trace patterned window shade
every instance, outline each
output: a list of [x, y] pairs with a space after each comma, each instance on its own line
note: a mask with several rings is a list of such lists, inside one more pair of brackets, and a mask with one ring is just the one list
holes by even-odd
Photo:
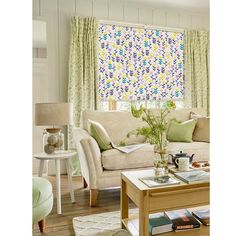
[[126, 101], [129, 100], [162, 100], [169, 99], [178, 100], [183, 99], [184, 90], [183, 65], [183, 61], [184, 57], [183, 52], [183, 33], [175, 32], [168, 32], [159, 30], [130, 27], [126, 27], [110, 25], [100, 24], [99, 29], [99, 92], [102, 102], [110, 99]]

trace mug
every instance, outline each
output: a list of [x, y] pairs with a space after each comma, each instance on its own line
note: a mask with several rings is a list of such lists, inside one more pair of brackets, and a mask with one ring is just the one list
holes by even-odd
[[181, 158], [177, 158], [175, 161], [178, 166], [178, 169], [181, 171], [188, 171], [189, 169], [189, 158], [183, 157], [179, 157]]

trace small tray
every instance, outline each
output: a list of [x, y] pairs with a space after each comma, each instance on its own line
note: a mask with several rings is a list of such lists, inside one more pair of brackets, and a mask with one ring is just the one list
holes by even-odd
[[[198, 167], [194, 167], [196, 166], [191, 165], [191, 168], [195, 170], [203, 170], [209, 172], [210, 171], [210, 162], [208, 161], [198, 161], [197, 163], [201, 165]], [[205, 163], [208, 163], [209, 165], [208, 166], [204, 166]]]
[[[183, 171], [186, 172], [197, 170], [203, 170], [207, 172], [211, 171], [210, 170], [210, 166], [204, 166], [196, 167], [192, 166], [192, 163], [189, 167], [189, 170], [187, 171]], [[174, 166], [170, 166], [169, 169], [170, 172], [173, 173], [184, 172], [182, 171], [181, 171], [173, 165]], [[206, 163], [210, 163], [207, 161], [198, 161], [197, 163], [204, 165], [202, 164]]]

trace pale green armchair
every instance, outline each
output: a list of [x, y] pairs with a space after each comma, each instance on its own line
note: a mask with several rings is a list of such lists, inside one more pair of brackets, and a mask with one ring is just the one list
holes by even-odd
[[41, 233], [43, 233], [45, 225], [45, 218], [48, 216], [52, 209], [53, 203], [53, 197], [52, 186], [50, 182], [48, 180], [41, 177], [33, 177], [32, 184], [33, 185], [32, 192], [32, 209], [33, 207], [32, 222], [33, 224], [38, 223], [39, 227]]

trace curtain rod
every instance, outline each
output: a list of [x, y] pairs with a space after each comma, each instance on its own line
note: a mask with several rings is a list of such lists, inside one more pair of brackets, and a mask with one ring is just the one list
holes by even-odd
[[140, 28], [150, 29], [154, 29], [166, 31], [175, 32], [179, 32], [183, 33], [184, 31], [184, 29], [178, 28], [163, 27], [155, 25], [142, 24], [138, 23], [124, 22], [117, 21], [103, 20], [98, 20], [99, 23], [104, 24], [120, 26], [124, 26], [124, 27], [126, 26]]

